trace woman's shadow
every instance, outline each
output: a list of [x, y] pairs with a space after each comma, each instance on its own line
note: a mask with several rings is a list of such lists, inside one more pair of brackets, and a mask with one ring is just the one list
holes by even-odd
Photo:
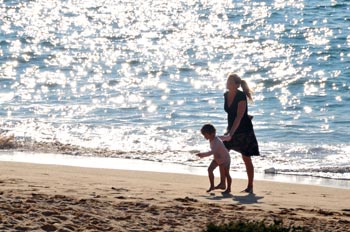
[[258, 201], [262, 199], [265, 197], [255, 195], [254, 193], [248, 193], [247, 195], [239, 196], [232, 196], [234, 201], [236, 201], [240, 203], [241, 204], [253, 204], [262, 203]]
[[246, 195], [242, 195], [236, 196], [230, 193], [221, 193], [221, 195], [216, 195], [215, 193], [211, 193], [210, 196], [211, 197], [207, 197], [208, 199], [215, 200], [221, 200], [229, 198], [232, 198], [232, 200], [237, 202], [241, 204], [257, 204], [262, 203], [258, 201], [262, 199], [265, 197], [255, 195], [254, 193], [249, 193]]

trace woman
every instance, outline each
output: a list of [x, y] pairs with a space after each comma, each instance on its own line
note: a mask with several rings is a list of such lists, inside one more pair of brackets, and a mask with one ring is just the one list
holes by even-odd
[[[221, 137], [227, 149], [236, 151], [241, 153], [246, 169], [248, 180], [248, 184], [246, 189], [241, 192], [253, 193], [254, 167], [250, 156], [260, 156], [258, 144], [256, 139], [250, 115], [248, 115], [248, 110], [247, 99], [252, 100], [251, 91], [245, 81], [240, 78], [237, 74], [229, 74], [227, 80], [226, 86], [228, 91], [224, 95], [225, 101], [224, 108], [228, 115], [227, 119], [228, 123], [227, 131], [224, 136]], [[237, 88], [242, 87], [243, 92]]]

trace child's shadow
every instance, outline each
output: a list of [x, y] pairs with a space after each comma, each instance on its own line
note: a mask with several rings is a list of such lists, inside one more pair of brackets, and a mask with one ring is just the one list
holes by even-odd
[[218, 195], [216, 193], [212, 192], [211, 192], [209, 196], [206, 196], [207, 199], [214, 200], [221, 200], [227, 198], [231, 198], [234, 196], [230, 193], [223, 193], [223, 192]]
[[242, 196], [233, 196], [233, 200], [239, 202], [241, 204], [252, 204], [261, 203], [258, 201], [262, 199], [265, 197], [260, 196], [256, 196], [254, 193], [249, 193], [248, 195]]

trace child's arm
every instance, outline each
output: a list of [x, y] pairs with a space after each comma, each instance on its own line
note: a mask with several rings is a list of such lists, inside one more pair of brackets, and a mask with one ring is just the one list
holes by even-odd
[[200, 157], [201, 158], [209, 156], [213, 154], [212, 151], [207, 151], [209, 152], [204, 152], [196, 154], [196, 156]]

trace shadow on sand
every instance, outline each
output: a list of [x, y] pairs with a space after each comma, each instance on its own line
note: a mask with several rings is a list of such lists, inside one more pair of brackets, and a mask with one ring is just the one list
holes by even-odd
[[246, 195], [240, 196], [236, 196], [231, 194], [220, 193], [222, 194], [218, 195], [214, 193], [210, 193], [210, 195], [205, 197], [210, 200], [221, 200], [225, 199], [230, 198], [234, 201], [235, 201], [241, 204], [257, 204], [262, 203], [258, 201], [262, 199], [265, 197], [255, 195], [254, 193], [250, 193]]
[[258, 201], [262, 199], [265, 198], [261, 196], [257, 196], [253, 193], [249, 193], [249, 194], [242, 196], [233, 196], [233, 200], [239, 202], [241, 204], [253, 204], [262, 203]]

